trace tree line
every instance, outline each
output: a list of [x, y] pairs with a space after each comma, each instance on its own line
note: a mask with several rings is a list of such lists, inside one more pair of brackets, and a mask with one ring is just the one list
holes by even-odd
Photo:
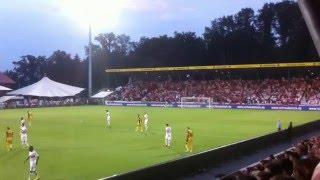
[[[173, 36], [163, 35], [156, 37], [141, 37], [139, 41], [135, 41], [131, 40], [130, 36], [124, 34], [118, 35], [114, 33], [103, 33], [99, 34], [94, 38], [96, 42], [92, 45], [93, 59], [93, 87], [97, 90], [109, 86], [114, 86], [125, 83], [127, 79], [122, 75], [106, 75], [105, 68], [153, 67], [162, 66], [181, 66], [204, 65], [235, 64], [259, 63], [294, 62], [313, 61], [318, 59], [316, 51], [296, 1], [286, 0], [278, 3], [267, 3], [260, 9], [256, 12], [250, 8], [245, 8], [233, 15], [224, 16], [213, 20], [209, 26], [205, 27], [203, 35], [198, 35], [194, 32], [174, 32]], [[81, 59], [77, 55], [73, 57], [65, 51], [55, 51], [50, 57], [26, 55], [13, 62], [14, 68], [5, 73], [18, 82], [19, 86], [24, 86], [40, 79], [45, 74], [53, 79], [63, 83], [86, 87], [87, 81], [87, 58]], [[86, 56], [88, 56], [88, 47], [86, 47]]]

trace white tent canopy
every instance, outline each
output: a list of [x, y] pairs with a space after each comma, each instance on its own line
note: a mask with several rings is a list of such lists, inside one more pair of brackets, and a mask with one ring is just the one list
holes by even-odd
[[90, 97], [92, 98], [101, 99], [106, 97], [113, 93], [113, 91], [108, 90], [106, 91], [102, 91]]
[[21, 96], [4, 96], [0, 97], [0, 103], [1, 103], [11, 100], [21, 100], [25, 99]]
[[11, 92], [7, 93], [9, 95], [20, 95], [27, 96], [48, 97], [68, 97], [73, 96], [79, 93], [85, 89], [81, 88], [64, 84], [56, 82], [52, 80], [47, 77], [43, 77], [41, 80], [33, 84]]
[[0, 85], [0, 91], [8, 91], [13, 89], [11, 89]]

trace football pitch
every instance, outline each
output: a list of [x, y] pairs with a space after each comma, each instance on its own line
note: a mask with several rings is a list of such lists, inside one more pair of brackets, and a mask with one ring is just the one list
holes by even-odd
[[[28, 128], [28, 138], [29, 144], [33, 145], [40, 156], [38, 167], [41, 179], [50, 180], [79, 180], [96, 179], [130, 171], [189, 155], [185, 150], [185, 130], [189, 125], [194, 133], [194, 153], [258, 136], [275, 131], [277, 120], [281, 119], [283, 127], [287, 127], [289, 121], [292, 121], [294, 126], [318, 119], [320, 116], [320, 112], [274, 111], [244, 110], [181, 109], [177, 108], [117, 107], [93, 106], [80, 106], [76, 107], [63, 107], [30, 109], [34, 116], [32, 126]], [[27, 109], [17, 109], [13, 110], [0, 110], [0, 137], [2, 144], [0, 148], [0, 179], [20, 180], [27, 179], [29, 163], [24, 164], [23, 162], [27, 156], [28, 150], [21, 148], [19, 131], [20, 117], [26, 116]], [[149, 114], [149, 132], [142, 134], [135, 131], [137, 116], [139, 112], [143, 118], [144, 111]], [[5, 136], [5, 130], [8, 125], [14, 130], [14, 150], [8, 153], [4, 148]], [[167, 122], [172, 128], [172, 149], [164, 149], [164, 129]], [[108, 109], [111, 113], [111, 128], [106, 128], [105, 110]]]

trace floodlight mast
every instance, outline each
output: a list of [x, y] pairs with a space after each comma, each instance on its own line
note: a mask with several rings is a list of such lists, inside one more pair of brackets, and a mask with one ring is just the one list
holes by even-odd
[[303, 16], [305, 20], [307, 26], [309, 30], [311, 36], [313, 40], [317, 51], [320, 58], [320, 15], [319, 11], [320, 7], [320, 1], [316, 0], [298, 0], [298, 3]]
[[88, 97], [91, 97], [92, 95], [92, 39], [91, 24], [89, 26], [89, 46], [88, 61]]

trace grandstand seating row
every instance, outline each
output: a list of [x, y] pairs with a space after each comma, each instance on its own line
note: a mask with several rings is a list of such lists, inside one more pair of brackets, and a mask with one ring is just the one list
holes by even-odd
[[221, 79], [203, 81], [205, 80], [164, 81], [131, 81], [119, 91], [117, 91], [109, 96], [108, 100], [137, 101], [149, 101], [166, 102], [171, 103], [180, 101], [182, 97], [208, 97], [212, 99], [213, 103], [226, 104], [265, 104], [288, 105], [320, 105], [320, 77], [315, 77], [311, 78], [270, 79], [258, 80], [243, 80], [239, 79], [227, 80], [219, 80]]

